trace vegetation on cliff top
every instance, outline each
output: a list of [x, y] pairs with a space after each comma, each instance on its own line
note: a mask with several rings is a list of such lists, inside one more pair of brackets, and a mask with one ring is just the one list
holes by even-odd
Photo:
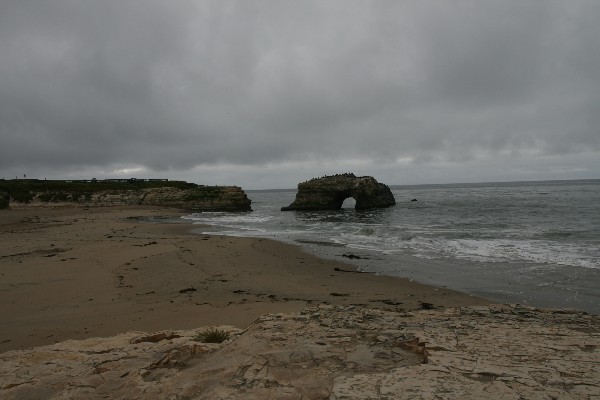
[[5, 209], [9, 207], [9, 195], [8, 191], [7, 191], [0, 189], [0, 210], [3, 209]]
[[[132, 179], [98, 180], [94, 179], [90, 180], [48, 180], [26, 179], [14, 179], [10, 180], [0, 180], [0, 192], [7, 193], [9, 198], [13, 201], [23, 203], [29, 203], [37, 194], [39, 199], [43, 201], [76, 201], [82, 197], [89, 199], [93, 193], [104, 191], [134, 191], [146, 189], [171, 187], [183, 190], [192, 189], [202, 187], [196, 184], [183, 181], [174, 181], [155, 179]], [[0, 200], [0, 208], [2, 208], [3, 200]]]

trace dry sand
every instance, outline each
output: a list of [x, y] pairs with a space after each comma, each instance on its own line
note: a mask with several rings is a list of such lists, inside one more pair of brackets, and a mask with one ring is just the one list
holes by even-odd
[[298, 247], [264, 239], [240, 238], [191, 234], [196, 225], [185, 223], [147, 223], [148, 218], [158, 221], [163, 217], [179, 217], [186, 212], [162, 208], [117, 207], [75, 208], [21, 207], [0, 212], [0, 313], [2, 317], [0, 332], [0, 352], [56, 343], [64, 340], [113, 335], [131, 330], [154, 331], [169, 329], [187, 329], [225, 324], [244, 328], [261, 315], [268, 313], [299, 311], [309, 304], [362, 305], [385, 310], [412, 310], [430, 306], [443, 307], [486, 304], [486, 300], [449, 290], [420, 284], [403, 279], [356, 272], [352, 266], [321, 259], [305, 253]]

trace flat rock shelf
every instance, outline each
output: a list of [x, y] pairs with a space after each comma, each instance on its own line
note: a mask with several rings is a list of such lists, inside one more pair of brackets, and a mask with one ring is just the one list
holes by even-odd
[[600, 316], [565, 310], [547, 310], [511, 305], [476, 306], [407, 312], [384, 311], [357, 306], [336, 306], [322, 305], [307, 308], [295, 314], [270, 314], [259, 318], [245, 330], [224, 326], [217, 328], [229, 334], [229, 339], [219, 345], [196, 342], [199, 330], [165, 331], [154, 333], [130, 332], [107, 338], [94, 338], [78, 341], [70, 340], [53, 345], [0, 354], [0, 397], [4, 399], [40, 398], [98, 399], [102, 398], [229, 399], [400, 399], [462, 398], [543, 399], [550, 398], [589, 399], [600, 394]]

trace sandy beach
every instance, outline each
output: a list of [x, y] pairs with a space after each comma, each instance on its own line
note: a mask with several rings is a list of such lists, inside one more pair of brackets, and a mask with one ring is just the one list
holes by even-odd
[[[0, 333], [0, 397], [8, 399], [39, 398], [101, 399], [105, 398], [236, 399], [310, 399], [405, 398], [408, 392], [414, 399], [449, 398], [500, 398], [504, 399], [541, 398], [596, 399], [599, 381], [600, 318], [580, 311], [535, 309], [527, 306], [489, 304], [487, 300], [402, 279], [357, 272], [350, 265], [324, 260], [305, 253], [297, 246], [261, 239], [199, 235], [205, 228], [178, 219], [185, 212], [171, 209], [130, 207], [60, 208], [17, 207], [0, 213], [1, 248], [0, 255], [0, 308], [3, 318]], [[230, 336], [223, 343], [205, 343], [197, 334], [211, 327]]]
[[261, 315], [269, 313], [292, 312], [320, 304], [343, 305], [362, 305], [383, 310], [394, 311], [486, 304], [486, 300], [445, 289], [423, 285], [403, 279], [359, 273], [351, 266], [317, 258], [302, 251], [299, 247], [263, 239], [200, 235], [191, 232], [199, 226], [176, 221], [185, 211], [162, 208], [114, 207], [80, 208], [17, 207], [0, 212], [0, 309], [3, 319], [0, 335], [0, 352], [56, 343], [66, 340], [113, 335], [129, 331], [156, 331], [166, 329], [189, 329], [203, 326], [228, 325], [244, 328]]

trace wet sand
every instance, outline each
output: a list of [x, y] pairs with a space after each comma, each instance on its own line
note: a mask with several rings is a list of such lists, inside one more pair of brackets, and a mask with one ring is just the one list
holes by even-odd
[[423, 285], [406, 279], [359, 273], [350, 265], [322, 259], [303, 252], [299, 247], [265, 239], [199, 235], [191, 232], [199, 226], [176, 221], [185, 211], [161, 208], [117, 207], [75, 208], [20, 207], [0, 212], [0, 312], [2, 319], [0, 331], [0, 352], [55, 343], [64, 340], [113, 335], [131, 330], [154, 331], [169, 329], [185, 329], [224, 324], [244, 328], [262, 314], [298, 311], [308, 305], [328, 304], [339, 305], [360, 305], [387, 310], [406, 310], [487, 304], [487, 300], [446, 289]]

